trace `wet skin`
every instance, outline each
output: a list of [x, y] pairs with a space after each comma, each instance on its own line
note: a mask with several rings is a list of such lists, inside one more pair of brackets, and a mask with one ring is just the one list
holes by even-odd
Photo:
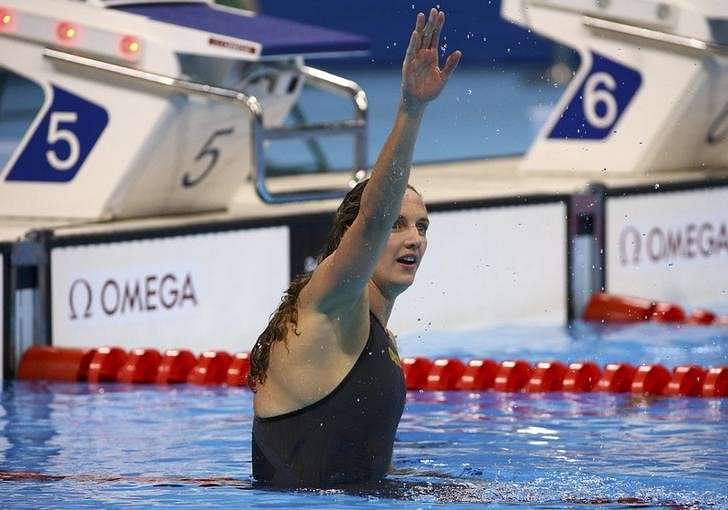
[[[400, 214], [393, 227], [383, 252], [378, 261], [371, 279], [371, 284], [379, 290], [385, 298], [391, 299], [395, 298], [413, 284], [415, 276], [427, 248], [427, 241], [426, 234], [429, 224], [426, 207], [421, 197], [411, 189], [407, 189], [403, 198]], [[414, 256], [414, 264], [404, 264], [397, 260], [406, 255]]]

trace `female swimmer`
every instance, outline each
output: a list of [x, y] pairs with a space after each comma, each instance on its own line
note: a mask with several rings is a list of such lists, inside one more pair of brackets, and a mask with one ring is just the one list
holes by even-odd
[[386, 328], [396, 297], [410, 286], [427, 247], [428, 214], [420, 196], [408, 183], [412, 154], [426, 104], [438, 96], [462, 56], [458, 50], [449, 55], [443, 67], [439, 68], [438, 47], [445, 14], [433, 8], [425, 24], [425, 14], [418, 14], [403, 63], [400, 105], [392, 128], [370, 176], [347, 194], [335, 215], [334, 224], [316, 270], [294, 279], [252, 350], [249, 383], [255, 391], [252, 439], [253, 475], [256, 480], [280, 486], [322, 487], [382, 480], [390, 466], [395, 434], [404, 407], [405, 388], [394, 341]]

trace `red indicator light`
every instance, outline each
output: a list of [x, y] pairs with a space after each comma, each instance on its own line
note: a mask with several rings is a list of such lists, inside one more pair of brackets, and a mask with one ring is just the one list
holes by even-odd
[[141, 43], [137, 37], [129, 35], [125, 35], [120, 41], [119, 48], [122, 56], [126, 58], [132, 59], [137, 57], [141, 50]]
[[78, 36], [78, 28], [74, 24], [67, 22], [62, 22], [57, 25], [56, 31], [56, 35], [59, 42], [68, 44], [74, 41]]
[[13, 29], [14, 27], [15, 18], [12, 12], [6, 8], [0, 7], [0, 31], [8, 31]]

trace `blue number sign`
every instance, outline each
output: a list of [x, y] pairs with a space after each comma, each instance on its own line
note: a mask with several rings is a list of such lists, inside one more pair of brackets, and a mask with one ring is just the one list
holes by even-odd
[[53, 102], [6, 177], [8, 181], [69, 182], [75, 177], [108, 123], [108, 114], [103, 108], [56, 86], [52, 86]]
[[641, 85], [641, 77], [640, 72], [592, 52], [592, 67], [574, 96], [563, 112], [560, 119], [548, 135], [549, 139], [587, 139], [598, 140], [606, 138], [610, 134]]

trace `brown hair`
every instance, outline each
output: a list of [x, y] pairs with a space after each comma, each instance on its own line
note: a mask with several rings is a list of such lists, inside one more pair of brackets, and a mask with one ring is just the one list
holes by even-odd
[[[296, 327], [298, 322], [297, 302], [300, 292], [311, 279], [313, 272], [309, 271], [301, 274], [294, 278], [285, 292], [277, 309], [272, 313], [268, 324], [257, 340], [250, 354], [251, 365], [247, 380], [248, 386], [255, 391], [257, 385], [265, 382], [271, 347], [274, 342], [285, 341], [289, 328], [293, 324], [295, 335], [301, 335]], [[337, 249], [346, 230], [352, 225], [360, 210], [362, 196], [369, 179], [365, 179], [359, 183], [346, 194], [335, 214], [332, 227], [329, 233], [326, 244], [316, 259], [318, 265]], [[416, 189], [408, 184], [408, 188], [420, 195]]]

